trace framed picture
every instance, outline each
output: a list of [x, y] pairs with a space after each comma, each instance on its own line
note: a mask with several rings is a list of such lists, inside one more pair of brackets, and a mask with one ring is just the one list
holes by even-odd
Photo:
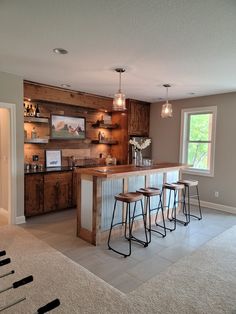
[[52, 114], [51, 117], [51, 139], [69, 139], [67, 140], [76, 139], [85, 139], [85, 133], [86, 121], [84, 117], [80, 117], [66, 116]]
[[61, 150], [46, 150], [45, 153], [46, 166], [47, 168], [50, 167], [61, 167]]

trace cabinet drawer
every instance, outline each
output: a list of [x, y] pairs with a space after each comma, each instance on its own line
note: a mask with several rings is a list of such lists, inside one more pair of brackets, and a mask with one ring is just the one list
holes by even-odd
[[45, 174], [44, 177], [44, 181], [45, 183], [50, 182], [60, 182], [72, 180], [72, 172], [65, 172], [61, 173], [57, 173]]

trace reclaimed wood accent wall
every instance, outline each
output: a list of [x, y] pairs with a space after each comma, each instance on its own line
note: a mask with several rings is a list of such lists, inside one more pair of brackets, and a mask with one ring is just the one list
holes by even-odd
[[[100, 119], [104, 112], [81, 108], [69, 105], [57, 104], [43, 102], [31, 101], [32, 105], [38, 104], [41, 116], [49, 118], [51, 114], [58, 114], [72, 116], [86, 117], [86, 140], [54, 140], [50, 139], [48, 144], [25, 144], [24, 148], [25, 154], [25, 162], [32, 163], [32, 155], [39, 155], [39, 163], [44, 164], [45, 149], [61, 149], [63, 157], [63, 165], [67, 165], [68, 156], [73, 154], [76, 158], [97, 159], [104, 159], [107, 155], [111, 153], [111, 149], [109, 145], [105, 145], [101, 144], [97, 145], [91, 144], [91, 139], [97, 139], [99, 130], [92, 127], [93, 123]], [[49, 124], [45, 123], [25, 123], [24, 127], [28, 138], [30, 138], [33, 127], [35, 127], [38, 137], [43, 137], [47, 136], [50, 137], [50, 120]], [[111, 130], [103, 130], [106, 137], [111, 137]], [[100, 158], [101, 154], [103, 158]]]
[[27, 81], [24, 81], [24, 97], [32, 100], [48, 102], [59, 103], [68, 105], [77, 106], [99, 110], [103, 110], [112, 111], [112, 98], [96, 95], [94, 95], [78, 91], [73, 91], [46, 85], [41, 84]]

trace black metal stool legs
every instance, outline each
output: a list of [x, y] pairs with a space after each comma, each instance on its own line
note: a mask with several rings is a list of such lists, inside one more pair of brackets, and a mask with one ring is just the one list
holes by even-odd
[[[162, 193], [159, 197], [158, 207], [153, 209], [151, 209], [151, 197], [147, 197], [147, 201], [146, 205], [148, 210], [149, 220], [149, 225], [148, 229], [149, 233], [149, 244], [151, 241], [151, 232], [154, 232], [159, 234], [163, 237], [167, 236], [166, 235], [166, 229], [164, 215], [162, 200]], [[157, 210], [155, 220], [155, 224], [156, 226], [164, 229], [164, 233], [161, 232], [155, 229], [151, 228], [151, 213], [153, 210]], [[158, 213], [161, 208], [162, 218], [163, 225], [158, 224], [157, 221]], [[146, 209], [146, 213], [147, 215], [147, 211]]]
[[[127, 257], [131, 255], [131, 241], [134, 241], [139, 243], [145, 247], [149, 246], [148, 245], [148, 241], [147, 234], [145, 217], [144, 213], [142, 200], [140, 200], [141, 204], [142, 214], [144, 226], [144, 229], [146, 241], [141, 240], [133, 236], [132, 232], [134, 220], [136, 216], [135, 216], [137, 201], [135, 201], [132, 218], [131, 217], [131, 213], [130, 202], [126, 202], [126, 210], [125, 221], [119, 222], [115, 224], [114, 223], [114, 218], [116, 209], [117, 201], [116, 199], [114, 205], [114, 206], [109, 234], [108, 239], [108, 248], [113, 251], [125, 257]], [[113, 248], [112, 248], [110, 244], [111, 240], [111, 235], [113, 227], [120, 224], [124, 224], [125, 231], [124, 232], [125, 239], [128, 240], [129, 244], [129, 248], [128, 253], [124, 253]], [[127, 228], [128, 230], [128, 235], [127, 232]]]
[[[196, 195], [190, 195], [190, 188], [187, 184], [185, 187], [185, 194], [187, 194], [188, 204], [188, 208], [189, 220], [190, 222], [190, 217], [193, 217], [199, 220], [203, 219], [202, 218], [202, 212], [201, 207], [199, 194], [198, 185], [196, 185]], [[198, 202], [199, 216], [198, 216], [191, 214], [190, 205], [191, 207], [190, 200], [191, 198], [195, 198], [193, 197], [197, 197]], [[185, 214], [186, 216], [186, 213]]]
[[[185, 191], [183, 188], [183, 200], [184, 201], [180, 202], [177, 200], [177, 195], [178, 191], [177, 190], [171, 190], [170, 188], [169, 194], [169, 198], [167, 208], [167, 218], [171, 223], [173, 220], [174, 224], [173, 228], [166, 227], [166, 229], [172, 232], [173, 231], [176, 229], [176, 222], [183, 224], [185, 226], [187, 226], [190, 221], [190, 216], [189, 207], [187, 211], [185, 199]], [[177, 218], [177, 204], [180, 203], [184, 204], [183, 205], [183, 212], [185, 215], [186, 219], [185, 221], [178, 219]], [[172, 210], [170, 215], [170, 210], [171, 192], [173, 191], [174, 193], [174, 202]]]
[[135, 202], [133, 213], [131, 227], [131, 232], [130, 236], [131, 240], [135, 241], [141, 244], [145, 247], [147, 247], [150, 242], [148, 242], [147, 232], [146, 223], [146, 218], [144, 212], [143, 204], [142, 200], [140, 200], [141, 206], [142, 214], [141, 214], [143, 218], [144, 228], [145, 237], [146, 241], [141, 240], [133, 236], [132, 232], [133, 228], [134, 217], [135, 218], [140, 215], [135, 216], [136, 207], [136, 203], [138, 202]]

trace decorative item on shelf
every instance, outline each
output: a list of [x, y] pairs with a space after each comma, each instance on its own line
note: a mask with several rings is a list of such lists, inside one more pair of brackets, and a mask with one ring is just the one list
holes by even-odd
[[114, 95], [113, 104], [113, 111], [124, 111], [126, 110], [125, 99], [125, 95], [121, 90], [121, 74], [125, 72], [125, 69], [121, 68], [116, 68], [115, 71], [119, 73], [119, 88], [118, 92]]
[[161, 117], [164, 118], [170, 118], [173, 116], [172, 107], [172, 103], [171, 105], [168, 101], [168, 88], [172, 86], [168, 84], [166, 84], [162, 85], [166, 88], [166, 103], [162, 105]]
[[27, 131], [28, 130], [24, 129], [24, 139], [27, 139]]
[[102, 134], [100, 130], [98, 133], [98, 140], [101, 141], [102, 139]]
[[101, 114], [101, 119], [99, 121], [100, 124], [104, 124], [103, 114], [102, 116]]
[[37, 137], [37, 132], [35, 127], [33, 127], [31, 133], [31, 139], [36, 139]]
[[147, 139], [145, 140], [141, 143], [137, 142], [136, 140], [130, 139], [129, 142], [134, 148], [135, 153], [135, 157], [134, 160], [135, 166], [143, 166], [143, 161], [142, 150], [148, 147], [151, 143], [151, 139]]

